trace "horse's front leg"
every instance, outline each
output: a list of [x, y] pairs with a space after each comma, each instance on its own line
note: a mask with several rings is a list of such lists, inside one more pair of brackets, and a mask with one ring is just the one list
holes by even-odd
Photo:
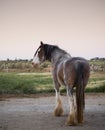
[[76, 125], [77, 124], [76, 111], [75, 105], [74, 102], [73, 93], [73, 89], [69, 87], [67, 90], [67, 94], [69, 99], [70, 109], [70, 110], [66, 124], [67, 125]]
[[63, 110], [61, 98], [60, 94], [59, 89], [56, 89], [55, 87], [56, 95], [56, 106], [54, 110], [54, 115], [57, 116], [61, 116], [63, 114]]

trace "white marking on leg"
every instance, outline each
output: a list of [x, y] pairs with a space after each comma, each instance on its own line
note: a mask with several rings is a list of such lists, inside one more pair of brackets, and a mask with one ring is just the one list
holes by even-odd
[[54, 115], [57, 116], [61, 116], [63, 114], [63, 110], [62, 103], [60, 96], [60, 92], [58, 92], [55, 88], [56, 94], [56, 106], [54, 111]]
[[76, 114], [77, 112], [77, 107], [76, 102], [76, 98], [77, 97], [73, 96], [74, 100], [74, 107]]
[[75, 107], [74, 102], [75, 104], [74, 100], [74, 96], [73, 95], [72, 88], [71, 90], [67, 88], [67, 93], [69, 101], [70, 109], [70, 110], [66, 124], [67, 125], [76, 125], [77, 123], [76, 114]]
[[73, 95], [68, 91], [68, 87], [67, 89], [67, 93], [69, 101], [70, 109], [70, 115], [74, 114], [75, 112], [74, 99]]
[[72, 96], [69, 96], [69, 100], [70, 108], [70, 114], [74, 113], [74, 100]]
[[58, 91], [55, 89], [56, 93], [56, 105], [58, 105], [58, 101], [60, 98], [60, 92], [56, 92]]

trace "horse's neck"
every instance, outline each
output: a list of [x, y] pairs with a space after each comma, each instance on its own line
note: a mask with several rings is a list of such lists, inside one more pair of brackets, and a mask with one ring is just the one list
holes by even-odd
[[55, 50], [52, 54], [51, 58], [51, 62], [53, 66], [58, 62], [63, 61], [64, 61], [71, 58], [70, 54], [62, 52], [61, 50]]

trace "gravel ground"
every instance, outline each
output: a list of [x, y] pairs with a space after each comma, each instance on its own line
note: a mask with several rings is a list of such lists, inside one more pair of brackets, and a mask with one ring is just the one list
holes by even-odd
[[53, 96], [49, 97], [29, 98], [6, 98], [5, 100], [1, 100], [0, 103], [0, 130], [81, 130], [105, 130], [105, 94], [86, 94], [86, 103], [84, 119], [84, 123], [81, 125], [73, 127], [74, 126], [65, 126], [65, 124], [69, 110], [69, 108], [67, 96], [62, 96], [63, 103], [64, 109], [64, 115], [60, 117], [54, 117], [53, 114], [52, 115], [55, 105], [55, 97]]

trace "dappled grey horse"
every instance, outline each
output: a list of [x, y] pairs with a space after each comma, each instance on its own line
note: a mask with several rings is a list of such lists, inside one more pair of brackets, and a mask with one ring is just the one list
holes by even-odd
[[[32, 64], [35, 66], [42, 63], [47, 60], [51, 62], [52, 66], [52, 71], [56, 94], [56, 106], [54, 111], [54, 115], [57, 116], [61, 116], [63, 113], [63, 109], [60, 95], [60, 91], [59, 89], [61, 85], [64, 85], [66, 87], [68, 98], [69, 98], [70, 110], [67, 120], [66, 125], [75, 125], [83, 122], [83, 112], [85, 104], [85, 97], [84, 93], [86, 85], [87, 85], [90, 73], [90, 68], [88, 63], [85, 59], [77, 57], [72, 57], [65, 51], [61, 49], [57, 46], [46, 44], [45, 45], [42, 41], [39, 47], [35, 52]], [[73, 95], [73, 88], [76, 87], [76, 101], [73, 99], [75, 99]]]

